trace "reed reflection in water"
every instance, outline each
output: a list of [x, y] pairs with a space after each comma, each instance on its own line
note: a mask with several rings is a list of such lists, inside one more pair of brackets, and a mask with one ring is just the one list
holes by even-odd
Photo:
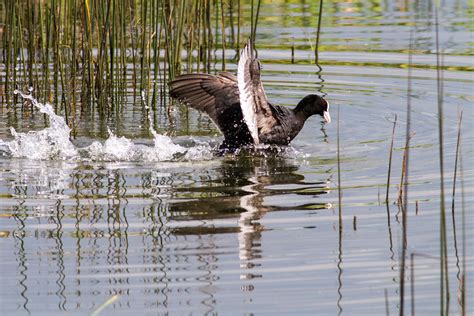
[[[326, 205], [318, 196], [328, 193], [330, 182], [326, 174], [322, 181], [307, 182], [295, 162], [282, 157], [250, 157], [242, 156], [206, 163], [200, 167], [190, 163], [183, 172], [183, 167], [163, 164], [150, 171], [147, 167], [129, 163], [98, 163], [83, 165], [47, 161], [42, 163], [43, 167], [29, 169], [27, 159], [20, 165], [6, 163], [1, 167], [2, 180], [13, 199], [3, 200], [5, 209], [14, 221], [5, 221], [3, 234], [12, 234], [14, 238], [15, 259], [20, 278], [6, 277], [5, 281], [21, 295], [22, 301], [17, 308], [28, 311], [45, 309], [39, 307], [44, 299], [56, 303], [47, 310], [55, 311], [94, 310], [110, 297], [119, 297], [111, 304], [114, 309], [147, 309], [157, 307], [168, 309], [174, 306], [199, 306], [202, 311], [213, 311], [218, 300], [214, 295], [221, 287], [238, 286], [245, 293], [259, 287], [252, 281], [256, 278], [265, 278], [265, 265], [262, 261], [262, 236], [267, 229], [260, 221], [270, 212], [325, 209]], [[54, 282], [46, 275], [55, 274]], [[285, 206], [284, 198], [291, 202]]]

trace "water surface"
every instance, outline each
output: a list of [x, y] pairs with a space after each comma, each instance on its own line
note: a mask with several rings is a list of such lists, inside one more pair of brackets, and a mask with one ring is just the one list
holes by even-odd
[[[423, 2], [417, 15], [400, 3], [354, 1], [349, 3], [327, 2], [321, 38], [320, 68], [310, 62], [314, 58], [309, 43], [315, 37], [315, 4], [277, 2], [262, 9], [257, 40], [267, 95], [276, 104], [293, 105], [306, 94], [318, 92], [330, 100], [333, 123], [324, 127], [318, 118], [310, 119], [292, 145], [277, 152], [243, 153], [236, 156], [216, 157], [212, 152], [222, 139], [212, 122], [202, 114], [177, 106], [169, 117], [164, 108], [154, 113], [159, 135], [145, 123], [147, 110], [130, 101], [119, 120], [115, 117], [104, 123], [93, 116], [81, 118], [75, 139], [69, 140], [67, 129], [51, 128], [62, 113], [43, 115], [36, 109], [0, 106], [0, 233], [1, 305], [6, 314], [90, 314], [104, 305], [103, 314], [209, 313], [272, 314], [376, 315], [399, 312], [402, 229], [400, 208], [396, 205], [405, 137], [407, 90], [407, 51], [412, 23], [415, 31], [412, 79], [412, 133], [409, 166], [409, 190], [405, 313], [410, 311], [412, 274], [416, 314], [439, 314], [439, 247], [440, 195], [436, 65], [433, 8]], [[448, 1], [440, 12], [440, 40], [444, 53], [444, 145], [448, 251], [451, 300], [450, 313], [458, 314], [462, 308], [458, 299], [463, 260], [467, 267], [467, 291], [472, 293], [473, 183], [473, 91], [472, 28], [473, 8], [469, 1]], [[462, 161], [458, 177], [454, 221], [451, 216], [451, 198], [459, 113], [463, 110]], [[397, 118], [389, 206], [385, 205], [389, 147], [395, 114]], [[342, 231], [338, 228], [337, 121], [340, 127], [342, 206]], [[294, 65], [289, 47], [296, 46]], [[235, 72], [235, 64], [229, 63], [227, 68]], [[474, 310], [468, 298], [468, 314]], [[413, 257], [414, 271], [409, 268]]]

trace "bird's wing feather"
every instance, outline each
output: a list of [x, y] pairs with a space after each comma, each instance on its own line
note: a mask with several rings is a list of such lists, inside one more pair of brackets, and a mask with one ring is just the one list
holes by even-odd
[[186, 103], [193, 108], [206, 113], [218, 126], [222, 131], [218, 118], [220, 114], [224, 111], [226, 106], [230, 106], [239, 102], [239, 92], [237, 84], [237, 78], [232, 74], [224, 72], [216, 76], [202, 73], [180, 75], [174, 80], [170, 82], [170, 93], [171, 97], [175, 98], [182, 102]]
[[240, 100], [240, 104], [242, 111], [244, 120], [248, 127], [255, 144], [259, 144], [259, 133], [265, 133], [272, 129], [278, 122], [273, 115], [272, 107], [269, 103], [264, 90], [260, 77], [260, 65], [258, 59], [252, 55], [252, 45], [249, 39], [241, 53], [238, 68], [237, 78]]

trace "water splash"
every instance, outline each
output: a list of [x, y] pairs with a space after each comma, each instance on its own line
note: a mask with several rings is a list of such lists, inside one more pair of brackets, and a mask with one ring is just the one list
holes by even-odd
[[103, 143], [96, 141], [84, 148], [78, 148], [70, 140], [70, 130], [63, 117], [57, 115], [50, 104], [43, 104], [39, 102], [30, 94], [29, 95], [15, 89], [14, 94], [19, 94], [23, 99], [27, 100], [42, 113], [46, 114], [50, 126], [40, 131], [31, 131], [27, 133], [20, 133], [11, 127], [11, 134], [15, 138], [11, 141], [0, 141], [0, 155], [4, 155], [19, 158], [26, 158], [38, 160], [62, 160], [85, 161], [142, 161], [147, 162], [170, 161], [184, 161], [209, 160], [213, 158], [213, 148], [210, 144], [193, 140], [190, 148], [174, 143], [170, 137], [157, 133], [153, 128], [153, 122], [151, 112], [149, 110], [150, 131], [153, 136], [154, 147], [133, 143], [135, 142], [125, 137], [118, 137], [109, 129], [109, 138]]
[[148, 162], [171, 161], [184, 161], [209, 160], [213, 158], [213, 147], [207, 143], [195, 141], [190, 148], [174, 143], [170, 137], [154, 132], [154, 147], [132, 143], [133, 141], [125, 137], [118, 137], [109, 129], [109, 138], [103, 144], [97, 141], [94, 142], [89, 146], [81, 150], [83, 157], [86, 157], [93, 161], [143, 161]]
[[56, 115], [51, 105], [40, 103], [30, 95], [25, 94], [15, 89], [14, 93], [19, 95], [23, 98], [30, 101], [33, 106], [39, 109], [40, 112], [46, 114], [50, 126], [40, 131], [31, 131], [27, 133], [19, 133], [13, 127], [10, 130], [14, 140], [0, 143], [1, 147], [7, 147], [9, 154], [14, 157], [24, 157], [32, 159], [55, 159], [64, 160], [78, 158], [78, 153], [75, 147], [71, 142], [69, 138], [70, 133], [70, 129], [67, 125], [63, 117]]
[[[160, 134], [153, 128], [154, 124], [153, 112], [146, 102], [144, 92], [142, 92], [142, 99], [148, 112], [149, 130], [153, 137], [153, 146], [138, 144], [125, 137], [116, 135], [108, 128], [109, 136], [105, 142], [95, 141], [87, 147], [78, 147], [71, 142], [70, 135], [71, 130], [66, 123], [65, 119], [55, 113], [51, 105], [38, 102], [32, 95], [15, 90], [14, 94], [18, 94], [24, 99], [30, 101], [32, 105], [47, 116], [49, 127], [39, 131], [31, 131], [22, 134], [11, 127], [11, 134], [15, 138], [11, 141], [0, 141], [0, 156], [4, 156], [42, 160], [96, 161], [110, 161], [114, 162], [127, 161], [153, 162], [170, 161], [197, 161], [210, 160], [214, 158], [214, 153], [216, 145], [190, 138], [185, 146], [175, 143], [170, 137]], [[309, 155], [290, 147], [281, 147], [261, 144], [250, 150], [250, 154], [267, 156], [276, 154], [284, 157], [306, 159]], [[236, 151], [235, 155], [239, 155], [240, 151]]]

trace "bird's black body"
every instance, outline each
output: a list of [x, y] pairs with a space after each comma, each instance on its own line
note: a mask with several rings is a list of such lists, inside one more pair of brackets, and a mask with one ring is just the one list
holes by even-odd
[[253, 142], [250, 132], [247, 126], [244, 122], [242, 112], [240, 107], [240, 103], [234, 103], [224, 110], [221, 113], [217, 118], [217, 124], [220, 128], [225, 137], [223, 142], [220, 147], [222, 149], [233, 149], [238, 148], [244, 146], [251, 145]]
[[271, 104], [267, 99], [260, 80], [259, 63], [256, 58], [250, 58], [248, 51], [250, 47], [248, 43], [241, 56], [241, 62], [239, 62], [239, 77], [227, 72], [216, 75], [212, 75], [199, 73], [182, 75], [170, 82], [170, 95], [194, 108], [207, 114], [219, 128], [224, 135], [224, 141], [220, 148], [226, 150], [232, 150], [245, 146], [259, 143], [277, 145], [288, 145], [297, 135], [303, 127], [307, 118], [315, 114], [323, 116], [327, 122], [330, 122], [329, 105], [324, 99], [314, 94], [304, 97], [294, 109]]

